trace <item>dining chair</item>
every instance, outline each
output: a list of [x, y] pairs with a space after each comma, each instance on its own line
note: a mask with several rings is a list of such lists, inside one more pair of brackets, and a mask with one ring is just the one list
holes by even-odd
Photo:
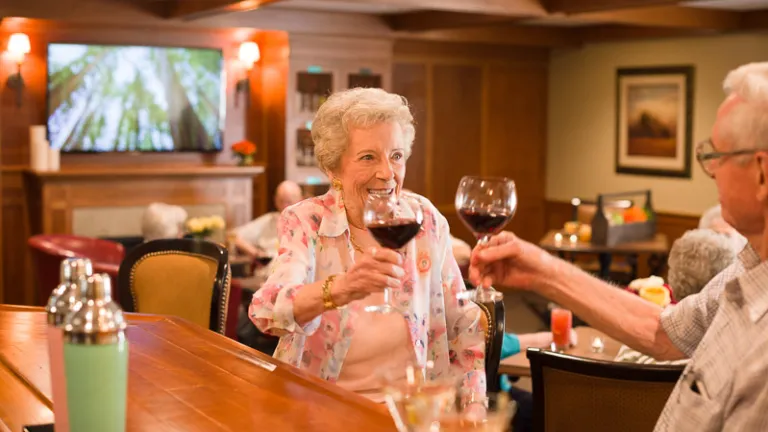
[[526, 353], [530, 362], [533, 393], [533, 430], [537, 432], [601, 432], [605, 431], [644, 432], [652, 430], [670, 394], [685, 366], [649, 365], [587, 359], [530, 347]]
[[119, 266], [125, 254], [124, 247], [119, 243], [97, 238], [64, 234], [32, 235], [27, 242], [31, 253], [36, 285], [35, 305], [45, 305], [48, 298], [53, 290], [59, 283], [59, 269], [62, 259], [74, 257], [87, 258], [91, 260], [94, 272], [99, 273], [107, 273], [113, 281], [113, 290], [119, 293], [119, 285], [117, 281]]
[[499, 371], [499, 367], [501, 359], [501, 352], [505, 327], [505, 310], [503, 301], [495, 302], [475, 302], [483, 312], [483, 321], [481, 325], [485, 335], [485, 365], [487, 389], [490, 392], [497, 392], [500, 390]]
[[121, 264], [118, 278], [121, 289], [119, 298], [123, 311], [177, 316], [221, 334], [225, 334], [227, 319], [231, 279], [227, 250], [219, 244], [203, 240], [187, 239], [160, 239], [144, 243], [131, 250]]

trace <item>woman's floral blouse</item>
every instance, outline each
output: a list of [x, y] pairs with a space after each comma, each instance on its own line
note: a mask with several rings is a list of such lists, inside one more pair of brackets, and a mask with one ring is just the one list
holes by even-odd
[[[285, 210], [278, 224], [280, 247], [273, 273], [260, 290], [255, 293], [249, 309], [250, 318], [262, 332], [282, 337], [273, 356], [333, 383], [338, 378], [360, 313], [364, 313], [354, 302], [343, 308], [328, 311], [301, 326], [294, 321], [293, 300], [296, 294], [306, 284], [326, 279], [328, 275], [344, 273], [354, 262], [354, 253], [349, 238], [348, 222], [340, 193], [332, 189], [325, 195], [305, 200]], [[421, 204], [424, 215], [421, 231], [405, 250], [403, 286], [392, 293], [392, 303], [405, 312], [418, 361], [422, 364], [432, 363], [430, 378], [462, 374], [464, 385], [478, 392], [485, 393], [484, 350], [484, 333], [480, 323], [481, 310], [474, 303], [456, 300], [456, 294], [466, 289], [451, 250], [451, 241], [447, 221], [426, 198], [410, 193], [402, 193]]]

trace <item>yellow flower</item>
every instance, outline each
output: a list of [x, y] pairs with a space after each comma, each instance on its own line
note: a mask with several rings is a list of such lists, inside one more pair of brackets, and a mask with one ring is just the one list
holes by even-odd
[[216, 229], [223, 229], [227, 226], [223, 218], [219, 216], [214, 216], [212, 217], [211, 218], [212, 226]]
[[205, 227], [203, 223], [200, 219], [201, 218], [192, 218], [187, 221], [187, 229], [191, 232], [196, 233], [205, 230]]

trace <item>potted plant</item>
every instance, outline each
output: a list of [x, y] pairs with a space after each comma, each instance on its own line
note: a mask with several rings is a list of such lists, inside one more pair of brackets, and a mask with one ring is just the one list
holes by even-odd
[[254, 156], [257, 151], [257, 146], [253, 143], [247, 140], [242, 140], [232, 145], [231, 149], [234, 154], [238, 159], [238, 165], [243, 166], [249, 166], [253, 165], [254, 161]]

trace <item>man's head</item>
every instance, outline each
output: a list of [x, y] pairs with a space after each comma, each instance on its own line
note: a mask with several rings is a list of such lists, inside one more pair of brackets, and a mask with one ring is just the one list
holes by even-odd
[[274, 200], [275, 205], [278, 211], [281, 212], [286, 208], [302, 200], [303, 199], [301, 187], [294, 182], [287, 180], [279, 184], [276, 190]]
[[723, 219], [741, 233], [747, 236], [760, 234], [763, 230], [765, 217], [764, 212], [768, 204], [768, 119], [768, 62], [744, 65], [730, 72], [723, 83], [727, 97], [718, 110], [710, 143], [702, 143], [696, 151], [706, 172], [715, 179], [722, 208]]

